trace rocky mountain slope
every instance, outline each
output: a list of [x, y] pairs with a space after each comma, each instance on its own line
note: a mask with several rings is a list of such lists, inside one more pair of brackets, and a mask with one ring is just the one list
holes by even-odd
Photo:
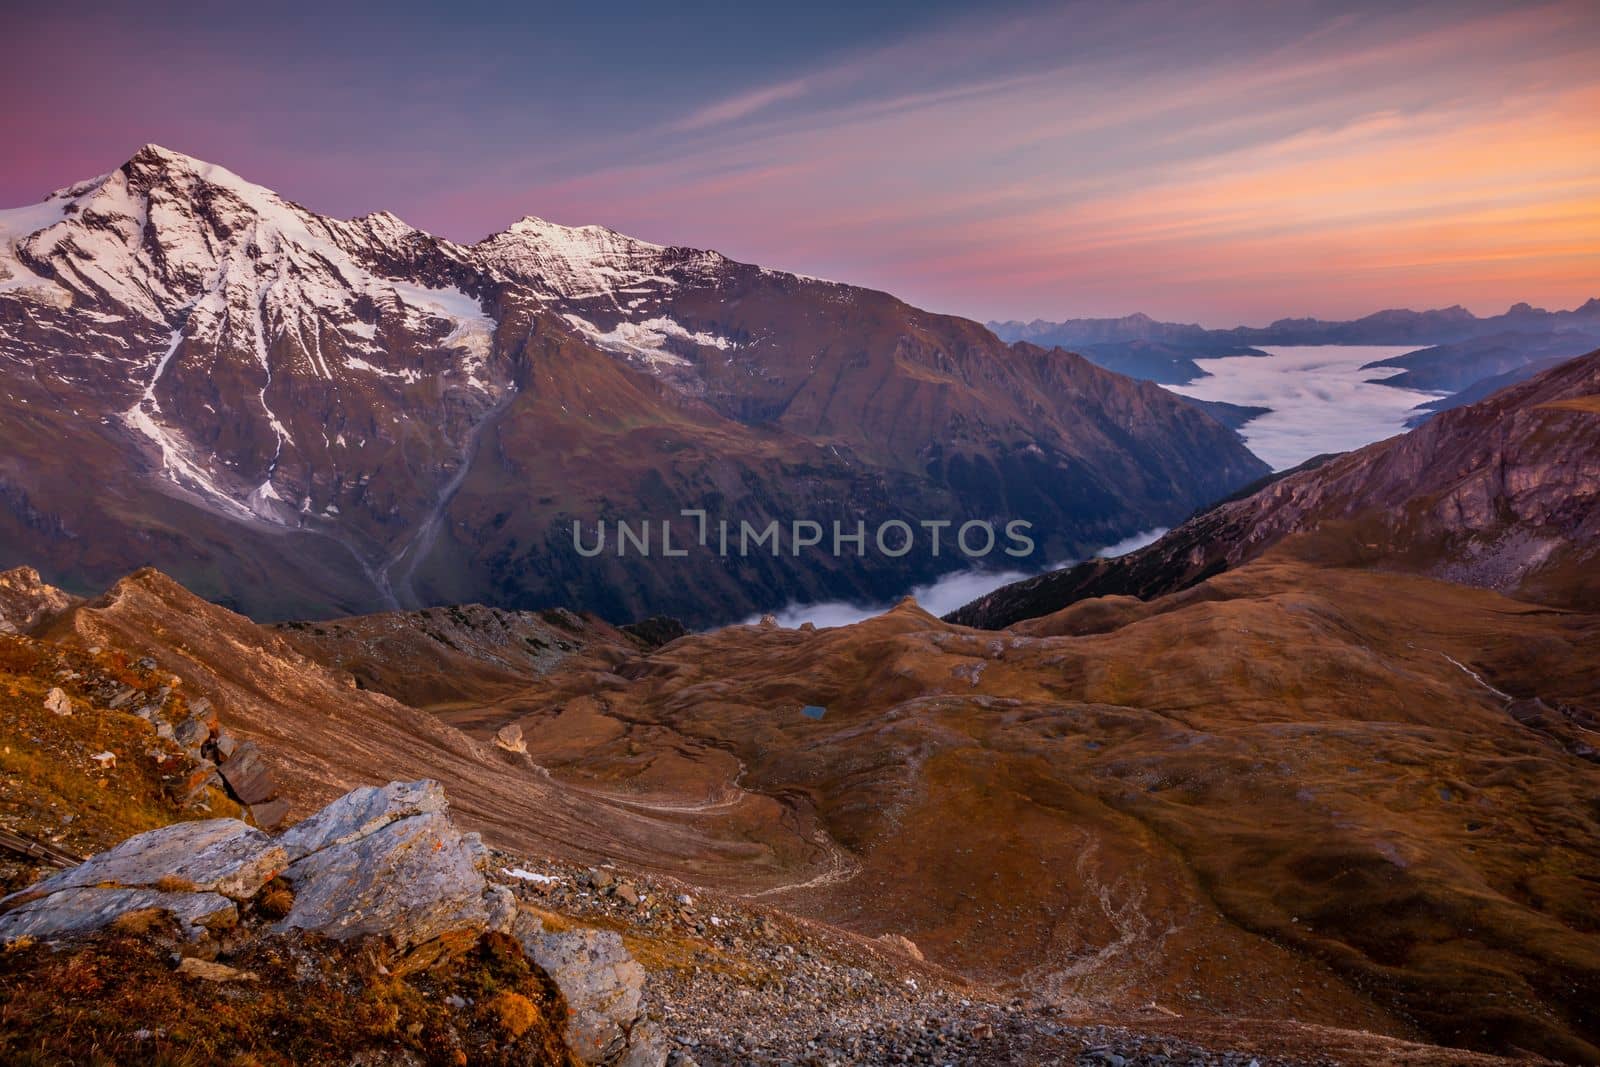
[[1060, 610], [1077, 601], [1107, 594], [1149, 598], [1182, 589], [1259, 556], [1282, 541], [1304, 558], [1427, 574], [1553, 605], [1591, 611], [1600, 606], [1600, 579], [1593, 560], [1600, 551], [1600, 521], [1595, 504], [1600, 491], [1600, 351], [1557, 366], [1473, 405], [1448, 410], [1409, 433], [1275, 479], [1257, 492], [1207, 510], [1148, 547], [1116, 560], [1099, 560], [1004, 587], [951, 614], [952, 621], [994, 629]]
[[1600, 679], [1595, 614], [1557, 613], [1447, 583], [1265, 558], [1149, 608], [1091, 601], [1096, 613], [1025, 633], [986, 633], [943, 624], [910, 606], [853, 627], [813, 632], [738, 627], [686, 638], [617, 671], [627, 684], [560, 670], [479, 728], [518, 722], [531, 755], [561, 781], [631, 800], [640, 810], [697, 809], [708, 823], [786, 795], [814, 828], [804, 867], [765, 898], [864, 933], [905, 935], [930, 959], [1094, 1015], [1156, 1003], [1187, 1015], [1292, 1019], [1505, 1052], [1524, 1048], [1582, 1061], [1597, 1055], [1594, 1002], [1600, 957], [1591, 922], [1596, 851]]
[[1478, 379], [1465, 388], [1438, 399], [1417, 406], [1415, 413], [1406, 422], [1407, 428], [1415, 428], [1439, 412], [1476, 403], [1511, 385], [1524, 381], [1567, 361], [1571, 356], [1562, 355], [1537, 359], [1533, 362], [1521, 364], [1508, 371]]
[[525, 685], [528, 678], [542, 675], [566, 658], [596, 644], [643, 648], [649, 645], [595, 619], [556, 608], [542, 612], [511, 612], [476, 604], [403, 613], [385, 613], [313, 623], [297, 622], [279, 624], [273, 628], [308, 657], [350, 675], [356, 686], [392, 696], [411, 706], [425, 708], [490, 702]]
[[[255, 626], [146, 572], [44, 624], [33, 639], [149, 655], [218, 707], [224, 726], [260, 747], [298, 815], [361, 783], [426, 772], [447, 784], [457, 818], [503, 850], [585, 867], [601, 865], [750, 899], [866, 938], [907, 937], [930, 963], [1004, 997], [1021, 996], [1064, 1025], [1149, 1024], [1157, 1017], [1233, 1024], [1254, 1018], [1281, 1040], [1290, 1022], [1509, 1053], [1523, 1048], [1579, 1061], [1596, 1055], [1594, 897], [1600, 707], [1599, 615], [1547, 609], [1437, 580], [1310, 563], [1279, 551], [1160, 601], [1094, 600], [1013, 634], [975, 631], [935, 620], [911, 605], [856, 626], [821, 631], [750, 625], [684, 637], [654, 651], [590, 623], [559, 661], [519, 664], [522, 686], [507, 686], [507, 657], [486, 640], [430, 664], [426, 633], [412, 642], [417, 673], [484, 671], [484, 697], [445, 700], [425, 714], [316, 659], [366, 670], [360, 648], [381, 664], [405, 624], [446, 633], [422, 614], [356, 622], [325, 644]], [[399, 676], [372, 669], [368, 684], [388, 685]]]
[[[1404, 368], [1402, 373], [1379, 379], [1383, 384], [1427, 391], [1457, 392], [1490, 378], [1505, 378], [1526, 367], [1542, 364], [1539, 369], [1586, 354], [1600, 347], [1600, 325], [1593, 332], [1569, 331], [1546, 336], [1530, 336], [1514, 333], [1493, 335], [1421, 350], [1369, 364], [1365, 368]], [[1502, 387], [1522, 378], [1501, 381]]]
[[[996, 635], [946, 625], [909, 605], [858, 626], [829, 630], [734, 627], [649, 650], [574, 617], [581, 641], [557, 663], [526, 662], [523, 691], [427, 716], [303, 656], [278, 633], [204, 604], [149, 572], [8, 640], [47, 656], [8, 679], [36, 704], [44, 678], [88, 655], [152, 658], [182, 693], [214, 700], [224, 727], [259, 745], [289, 789], [299, 825], [274, 838], [221, 819], [173, 826], [174, 839], [226, 829], [216, 847], [164, 860], [146, 835], [92, 861], [97, 894], [183, 914], [209, 893], [236, 910], [237, 926], [190, 938], [141, 910], [100, 934], [42, 928], [89, 914], [65, 903], [70, 874], [13, 899], [0, 924], [24, 924], [63, 948], [17, 945], [0, 960], [0, 999], [40, 1047], [158, 1053], [171, 1033], [220, 1051], [289, 1025], [300, 1061], [323, 1061], [327, 1047], [368, 1047], [429, 1062], [460, 1047], [489, 1061], [545, 1039], [559, 1015], [538, 980], [553, 976], [566, 1004], [618, 1007], [592, 1034], [634, 1034], [644, 1010], [679, 1064], [834, 1062], [1157, 1064], [1491, 1063], [1430, 1042], [1585, 1059], [1593, 1056], [1595, 818], [1581, 712], [1595, 708], [1594, 616], [1553, 614], [1443, 583], [1261, 560], [1188, 595], [1052, 634]], [[356, 621], [314, 651], [358, 666], [365, 640], [381, 663], [408, 622], [460, 644], [440, 668], [504, 683], [509, 656], [493, 642], [419, 613]], [[140, 793], [141, 744], [122, 738], [114, 777], [63, 747], [59, 771], [109, 785], [58, 792], [60, 804]], [[487, 854], [441, 823], [431, 785], [344, 791], [427, 762], [451, 794], [450, 819], [485, 836]], [[119, 732], [151, 729], [88, 686], [65, 722]], [[541, 1007], [521, 1037], [508, 1032], [495, 996], [508, 989]], [[213, 878], [200, 861], [258, 873], [271, 852], [283, 852], [283, 883]], [[480, 935], [515, 897], [518, 947]], [[368, 876], [418, 863], [456, 872], [449, 878]], [[487, 743], [508, 725], [522, 725], [525, 753]], [[296, 913], [335, 923], [322, 932], [286, 928]], [[413, 898], [442, 885], [449, 908]]]
[[1448, 391], [1448, 395], [1420, 406], [1412, 424], [1419, 424], [1437, 412], [1478, 402], [1503, 388], [1528, 379], [1552, 367], [1600, 347], [1600, 316], [1594, 322], [1575, 328], [1566, 328], [1544, 333], [1506, 332], [1429, 348], [1367, 365], [1373, 368], [1404, 367], [1401, 373], [1375, 380], [1395, 387]]
[[475, 600], [512, 609], [578, 605], [619, 621], [663, 611], [705, 623], [800, 599], [880, 597], [966, 562], [948, 553], [723, 557], [698, 544], [685, 559], [577, 555], [572, 523], [678, 519], [677, 544], [695, 538], [682, 508], [763, 528], [768, 521], [864, 522], [1022, 518], [1035, 524], [1039, 557], [1070, 555], [1176, 519], [1264, 470], [1226, 429], [1157, 388], [1115, 377], [1068, 353], [1000, 344], [977, 324], [920, 311], [880, 293], [735, 263], [713, 252], [655, 246], [596, 227], [564, 228], [530, 217], [472, 247], [437, 239], [383, 213], [346, 221], [322, 217], [215, 166], [149, 145], [119, 169], [0, 216], [0, 435], [0, 564], [36, 564], [55, 582], [86, 593], [145, 563], [159, 566], [205, 595], [265, 618], [307, 617]]

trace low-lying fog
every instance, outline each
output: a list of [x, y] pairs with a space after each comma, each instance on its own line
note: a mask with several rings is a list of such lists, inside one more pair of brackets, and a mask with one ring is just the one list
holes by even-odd
[[[923, 609], [936, 616], [942, 616], [1002, 586], [1070, 563], [1026, 571], [1017, 570], [993, 571], [968, 570], [950, 573], [931, 583], [915, 587], [909, 591]], [[848, 625], [882, 613], [893, 604], [862, 605], [841, 601], [832, 601], [806, 605], [793, 605], [774, 614], [778, 622], [785, 627], [796, 627], [808, 621], [819, 627]], [[1165, 527], [1140, 533], [1098, 550], [1096, 557], [1115, 557], [1152, 543], [1168, 532]], [[743, 621], [748, 624], [760, 621], [760, 614]]]
[[1405, 431], [1405, 422], [1417, 405], [1443, 395], [1374, 384], [1367, 379], [1388, 377], [1401, 371], [1391, 368], [1361, 370], [1364, 364], [1416, 351], [1419, 346], [1266, 346], [1267, 357], [1233, 357], [1196, 361], [1210, 376], [1182, 386], [1166, 386], [1176, 393], [1200, 399], [1271, 408], [1272, 412], [1246, 423], [1241, 432], [1251, 450], [1275, 470], [1285, 470], [1319, 454], [1348, 451]]

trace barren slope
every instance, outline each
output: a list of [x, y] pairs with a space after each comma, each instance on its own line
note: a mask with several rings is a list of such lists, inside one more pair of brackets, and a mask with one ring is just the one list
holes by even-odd
[[[1542, 609], [1432, 580], [1320, 568], [1275, 555], [1157, 604], [1099, 607], [1088, 637], [1070, 612], [1025, 635], [982, 633], [940, 623], [910, 605], [851, 628], [811, 632], [740, 627], [689, 637], [617, 669], [632, 682], [601, 679], [570, 663], [479, 728], [521, 721], [535, 755], [558, 779], [631, 800], [639, 811], [700, 809], [708, 822], [755, 794], [786, 797], [818, 818], [810, 860], [772, 900], [866, 933], [901, 932], [938, 962], [1080, 1005], [1181, 1005], [1186, 1011], [1357, 1026], [1491, 1050], [1531, 1049], [1583, 1059], [1599, 1055], [1600, 934], [1594, 924], [1600, 866], [1596, 714], [1600, 704], [1600, 618]], [[805, 704], [827, 709], [820, 721], [801, 714]]]

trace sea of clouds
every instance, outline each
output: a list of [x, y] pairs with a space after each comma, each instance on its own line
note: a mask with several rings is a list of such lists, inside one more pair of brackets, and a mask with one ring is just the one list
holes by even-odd
[[[1015, 570], [962, 570], [944, 576], [931, 583], [917, 586], [909, 591], [923, 609], [936, 616], [942, 616], [1000, 587], [1044, 571], [1072, 565], [1068, 562], [1031, 571]], [[885, 612], [892, 604], [863, 605], [840, 600], [806, 605], [793, 605], [773, 614], [780, 625], [791, 628], [809, 621], [819, 628], [852, 624]], [[1139, 533], [1101, 549], [1094, 554], [1098, 557], [1115, 557], [1152, 543], [1168, 532], [1165, 527]], [[758, 621], [761, 616], [757, 615], [743, 621], [748, 624]]]
[[1199, 399], [1272, 408], [1271, 412], [1249, 422], [1240, 430], [1249, 448], [1275, 470], [1285, 470], [1317, 455], [1351, 450], [1406, 431], [1405, 422], [1416, 406], [1443, 394], [1397, 388], [1372, 382], [1402, 372], [1399, 368], [1360, 369], [1365, 364], [1415, 351], [1417, 346], [1289, 346], [1263, 348], [1268, 357], [1243, 356], [1197, 361], [1210, 376], [1182, 386], [1167, 386], [1171, 391]]

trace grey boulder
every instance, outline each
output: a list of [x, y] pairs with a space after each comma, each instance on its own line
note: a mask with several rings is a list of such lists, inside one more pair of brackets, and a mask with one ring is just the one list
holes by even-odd
[[192, 937], [215, 925], [230, 925], [238, 916], [233, 901], [248, 900], [288, 862], [285, 851], [271, 837], [236, 819], [220, 819], [174, 824], [131, 837], [115, 847], [0, 900], [0, 942], [24, 936], [43, 937], [91, 931], [106, 926], [128, 912], [154, 908], [170, 912]]
[[628, 1067], [660, 1067], [666, 1060], [665, 1043], [643, 1008], [645, 970], [630, 956], [617, 932], [589, 929], [548, 932], [534, 916], [519, 914], [511, 932], [520, 940], [527, 955], [554, 979], [572, 1009], [564, 1036], [570, 1048], [583, 1062]]
[[27, 900], [0, 916], [0, 942], [11, 942], [23, 937], [50, 938], [91, 932], [107, 927], [126, 914], [154, 909], [170, 913], [188, 937], [197, 938], [210, 929], [234, 925], [239, 915], [233, 901], [217, 893], [172, 892], [150, 889], [71, 887], [39, 898]]
[[113, 848], [0, 901], [0, 905], [24, 897], [35, 897], [77, 887], [154, 888], [172, 891], [216, 893], [237, 900], [249, 899], [288, 862], [285, 850], [272, 837], [236, 819], [216, 819], [177, 823], [130, 837]]
[[311, 930], [336, 939], [384, 934], [402, 949], [458, 931], [490, 929], [493, 916], [505, 921], [498, 893], [492, 893], [483, 873], [488, 854], [475, 834], [460, 834], [443, 812], [430, 812], [392, 821], [363, 836], [326, 846], [290, 864], [283, 873], [296, 892], [292, 910], [275, 928]]
[[292, 862], [320, 850], [349, 843], [375, 832], [397, 821], [415, 816], [445, 812], [449, 804], [439, 782], [425, 779], [413, 782], [393, 782], [381, 787], [361, 787], [353, 790], [283, 833], [278, 839]]
[[191, 938], [255, 917], [235, 904], [249, 899], [279, 874], [294, 888], [293, 903], [274, 931], [309, 930], [338, 940], [381, 935], [403, 951], [419, 946], [449, 949], [454, 937], [475, 938], [486, 930], [509, 931], [558, 985], [572, 1010], [564, 1037], [583, 1062], [608, 1067], [662, 1067], [666, 1060], [666, 1041], [644, 1011], [644, 973], [615, 932], [586, 929], [546, 932], [538, 918], [519, 911], [512, 891], [487, 880], [488, 853], [477, 834], [459, 832], [449, 819], [444, 792], [437, 782], [427, 780], [354, 790], [275, 839], [235, 819], [180, 823], [133, 837], [110, 850], [0, 901], [0, 941], [90, 933], [131, 912], [156, 909], [170, 913]]

